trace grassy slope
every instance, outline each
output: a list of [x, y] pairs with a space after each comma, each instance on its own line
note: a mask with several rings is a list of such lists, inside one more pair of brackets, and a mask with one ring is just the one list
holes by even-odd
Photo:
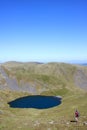
[[[26, 63], [26, 65], [22, 64], [18, 65], [15, 62], [16, 66], [16, 69], [14, 63], [12, 66], [10, 63], [9, 67], [7, 63], [5, 66], [10, 68], [10, 71], [8, 71], [9, 76], [17, 75], [18, 74], [19, 75], [19, 79], [17, 80], [23, 79], [26, 81], [31, 81], [33, 82], [35, 78], [38, 82], [39, 79], [41, 83], [44, 83], [48, 85], [48, 91], [42, 93], [42, 94], [47, 95], [60, 95], [63, 97], [62, 104], [59, 106], [53, 108], [40, 110], [36, 109], [18, 109], [10, 108], [8, 104], [6, 103], [8, 102], [15, 99], [16, 98], [21, 97], [25, 95], [30, 95], [27, 93], [21, 93], [9, 91], [0, 91], [0, 130], [16, 130], [14, 129], [20, 130], [18, 129], [25, 130], [71, 130], [78, 129], [78, 126], [74, 123], [69, 123], [71, 122], [69, 121], [74, 119], [74, 112], [76, 108], [80, 111], [80, 115], [79, 130], [86, 130], [87, 126], [83, 126], [83, 121], [87, 121], [87, 111], [86, 113], [87, 107], [87, 93], [80, 89], [75, 87], [73, 83], [73, 77], [74, 73], [76, 70], [77, 69], [76, 66], [65, 64], [60, 64], [52, 63], [44, 65], [45, 64], [39, 64], [41, 65], [36, 64], [32, 64], [32, 68], [31, 65]], [[25, 75], [24, 77], [22, 76]], [[52, 87], [55, 86], [54, 88]], [[20, 74], [21, 72], [21, 76]], [[29, 76], [28, 74], [29, 72]]]
[[15, 76], [17, 79], [20, 86], [20, 81], [23, 80], [24, 82], [28, 82], [32, 83], [36, 82], [38, 87], [39, 85], [41, 88], [46, 87], [49, 89], [51, 88], [52, 91], [52, 88], [55, 89], [61, 88], [64, 87], [62, 88], [69, 86], [71, 86], [67, 88], [69, 89], [73, 87], [73, 76], [76, 69], [76, 66], [71, 65], [62, 63], [56, 63], [40, 64], [31, 63], [29, 64], [30, 63], [22, 64], [24, 63], [16, 64], [8, 63], [4, 65], [4, 68], [6, 72], [10, 77]]
[[[83, 126], [83, 121], [86, 121], [87, 119], [87, 111], [86, 113], [87, 107], [87, 93], [78, 92], [77, 94], [74, 93], [63, 96], [63, 100], [61, 105], [53, 108], [40, 110], [36, 109], [19, 109], [9, 108], [8, 104], [6, 103], [16, 98], [21, 97], [25, 95], [29, 95], [26, 93], [20, 93], [5, 91], [7, 92], [3, 91], [5, 92], [0, 92], [1, 101], [0, 104], [0, 113], [1, 111], [0, 118], [0, 130], [11, 130], [11, 129], [15, 130], [15, 125], [17, 130], [20, 128], [24, 130], [36, 130], [34, 129], [40, 130], [44, 130], [49, 128], [53, 130], [59, 129], [62, 130], [69, 130], [67, 129], [71, 130], [71, 127], [73, 130], [76, 126], [76, 124], [74, 123], [70, 123], [70, 120], [73, 120], [74, 118], [74, 112], [77, 107], [80, 112], [80, 118], [79, 129], [81, 130], [85, 130], [86, 126]], [[69, 127], [67, 124], [69, 122]], [[52, 123], [53, 121], [53, 125]]]

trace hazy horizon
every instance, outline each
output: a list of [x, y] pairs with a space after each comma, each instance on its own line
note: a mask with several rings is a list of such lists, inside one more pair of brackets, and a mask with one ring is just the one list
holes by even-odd
[[83, 65], [87, 64], [87, 61], [77, 61], [79, 60], [73, 61], [18, 61], [14, 60], [8, 61], [10, 60], [6, 61], [0, 61], [1, 64], [8, 62], [15, 62], [26, 63], [30, 62], [28, 63], [39, 63], [43, 64], [48, 63], [62, 63], [75, 64], [83, 64]]

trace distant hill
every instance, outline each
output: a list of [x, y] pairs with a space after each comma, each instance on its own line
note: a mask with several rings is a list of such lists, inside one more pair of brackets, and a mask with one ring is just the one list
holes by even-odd
[[44, 64], [36, 62], [25, 62], [27, 63], [19, 62], [7, 62], [3, 64], [2, 63], [1, 72], [1, 83], [2, 83], [4, 87], [3, 88], [7, 86], [7, 88], [14, 90], [21, 91], [27, 91], [31, 93], [37, 93], [37, 94], [48, 91], [49, 93], [52, 91], [54, 91], [55, 92], [60, 90], [61, 89], [73, 90], [78, 89], [76, 88], [87, 90], [87, 68], [83, 66], [77, 65], [72, 64], [60, 63], [53, 62]]
[[80, 64], [83, 66], [87, 66], [87, 63], [82, 63], [84, 64]]

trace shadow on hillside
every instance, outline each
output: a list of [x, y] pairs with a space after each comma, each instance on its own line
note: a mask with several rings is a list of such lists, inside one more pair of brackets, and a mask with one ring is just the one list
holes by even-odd
[[57, 106], [61, 104], [61, 98], [60, 98], [53, 96], [45, 96], [36, 95], [32, 96], [28, 96], [19, 98], [13, 101], [7, 103], [11, 106], [9, 107], [16, 108], [32, 108], [41, 109], [45, 109]]

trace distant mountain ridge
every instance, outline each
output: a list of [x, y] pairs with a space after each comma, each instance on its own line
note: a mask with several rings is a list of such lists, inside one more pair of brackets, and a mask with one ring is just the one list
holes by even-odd
[[80, 65], [87, 66], [87, 63], [84, 63]]
[[71, 91], [76, 89], [79, 88], [86, 90], [87, 90], [87, 67], [82, 66], [73, 64], [59, 63], [56, 62], [46, 63], [45, 64], [36, 62], [26, 62], [28, 63], [20, 62], [7, 62], [3, 64], [2, 64], [0, 68], [0, 78], [1, 76], [0, 83], [1, 85], [0, 89], [10, 89], [14, 91], [27, 91], [34, 94], [38, 94], [46, 92], [46, 91], [51, 92], [61, 91], [61, 89], [65, 90], [66, 92], [68, 89], [71, 90]]

